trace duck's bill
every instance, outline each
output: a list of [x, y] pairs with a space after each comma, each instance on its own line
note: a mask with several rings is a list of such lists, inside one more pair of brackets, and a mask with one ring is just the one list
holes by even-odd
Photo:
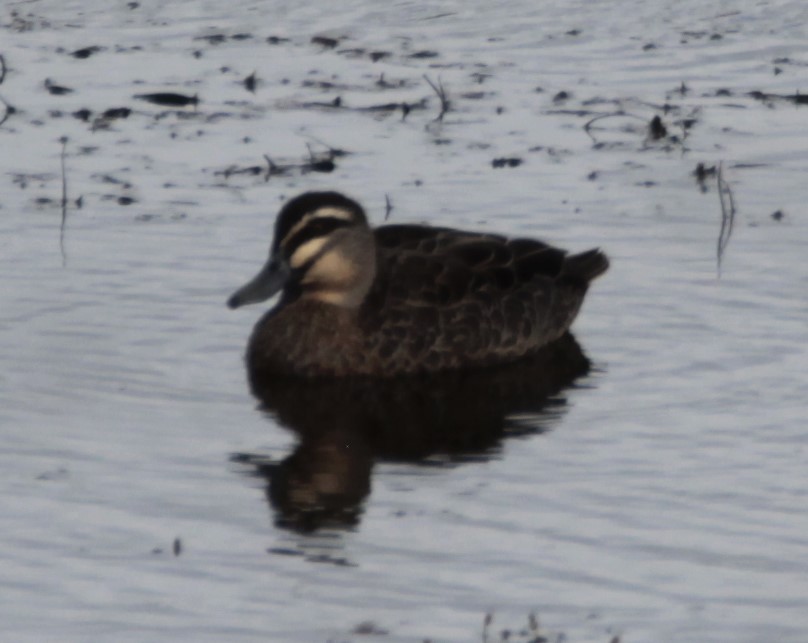
[[283, 289], [290, 275], [290, 268], [287, 262], [278, 257], [272, 256], [259, 273], [248, 283], [237, 291], [229, 298], [227, 303], [230, 308], [234, 308], [267, 300]]

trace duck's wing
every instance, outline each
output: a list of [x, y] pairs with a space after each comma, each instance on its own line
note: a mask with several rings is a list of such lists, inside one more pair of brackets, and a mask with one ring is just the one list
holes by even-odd
[[380, 278], [386, 291], [387, 306], [395, 301], [444, 307], [467, 301], [489, 302], [493, 304], [523, 290], [531, 290], [540, 283], [547, 287], [560, 278], [577, 280], [584, 286], [608, 265], [602, 254], [595, 250], [571, 257], [564, 251], [537, 240], [517, 238], [511, 239], [501, 236], [414, 225], [395, 225], [378, 228], [375, 233], [379, 250]]
[[385, 364], [381, 368], [415, 371], [487, 365], [515, 359], [530, 353], [563, 335], [574, 320], [591, 279], [604, 271], [608, 265], [606, 258], [598, 249], [575, 255], [533, 239], [510, 239], [500, 236], [413, 225], [384, 226], [375, 231], [378, 251], [376, 281], [360, 317], [366, 329], [367, 352]]

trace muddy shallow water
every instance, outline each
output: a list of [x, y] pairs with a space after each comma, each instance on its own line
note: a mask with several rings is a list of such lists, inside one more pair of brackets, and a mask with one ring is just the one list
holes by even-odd
[[[528, 616], [537, 615], [544, 635], [574, 641], [805, 641], [808, 637], [808, 431], [808, 273], [804, 178], [808, 164], [805, 37], [808, 11], [801, 2], [725, 2], [718, 11], [701, 3], [474, 3], [346, 3], [339, 12], [294, 3], [175, 3], [13, 2], [0, 9], [0, 484], [4, 510], [0, 519], [0, 622], [8, 640], [118, 640], [475, 641], [489, 613], [488, 640], [537, 638]], [[297, 523], [268, 502], [265, 476], [311, 443], [256, 406], [241, 361], [247, 337], [262, 308], [228, 311], [224, 300], [263, 263], [276, 208], [291, 195], [312, 188], [336, 188], [361, 200], [375, 222], [411, 220], [542, 238], [575, 251], [601, 245], [613, 266], [593, 287], [573, 330], [592, 368], [541, 408], [508, 407], [502, 430], [454, 452], [457, 441], [434, 441], [428, 450], [395, 451], [394, 442], [368, 441], [371, 457], [349, 462], [351, 519], [320, 526]], [[722, 213], [713, 170], [720, 164], [738, 210], [718, 278], [716, 251]], [[426, 78], [446, 89], [451, 108], [438, 120], [441, 103]], [[334, 426], [364, 422], [362, 405]], [[667, 131], [648, 129], [656, 115]]]

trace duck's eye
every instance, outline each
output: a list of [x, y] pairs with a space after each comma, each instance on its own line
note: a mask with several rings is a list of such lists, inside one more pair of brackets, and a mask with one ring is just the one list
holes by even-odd
[[350, 222], [333, 217], [318, 217], [311, 220], [302, 228], [295, 233], [288, 239], [284, 241], [283, 246], [287, 255], [291, 257], [297, 249], [307, 242], [313, 239], [326, 236], [339, 228], [351, 226]]
[[333, 222], [338, 220], [333, 219], [315, 218], [305, 227], [305, 229], [311, 237], [324, 236], [328, 234], [339, 226], [335, 226]]

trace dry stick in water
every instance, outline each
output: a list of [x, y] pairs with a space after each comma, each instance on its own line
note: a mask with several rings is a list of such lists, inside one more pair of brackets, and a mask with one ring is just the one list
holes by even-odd
[[60, 248], [63, 262], [63, 266], [66, 265], [67, 258], [64, 244], [67, 216], [67, 187], [65, 163], [66, 147], [68, 139], [65, 135], [58, 140], [62, 143], [61, 160], [62, 184], [61, 212], [62, 214], [60, 232]]
[[599, 121], [607, 118], [620, 117], [628, 117], [645, 121], [645, 119], [641, 117], [623, 110], [619, 110], [612, 112], [599, 114], [592, 118], [584, 124], [583, 128], [585, 132], [596, 144], [599, 142], [596, 137], [591, 131], [592, 125]]
[[437, 95], [439, 98], [441, 105], [441, 110], [438, 116], [433, 120], [442, 122], [444, 116], [449, 110], [451, 105], [441, 80], [439, 77], [436, 85], [426, 74], [423, 77]]
[[722, 218], [720, 232], [717, 243], [717, 268], [719, 278], [721, 274], [721, 264], [723, 255], [728, 244], [732, 233], [736, 211], [734, 200], [729, 184], [725, 180], [723, 176], [723, 164], [719, 163], [716, 175], [717, 189], [720, 201]]

